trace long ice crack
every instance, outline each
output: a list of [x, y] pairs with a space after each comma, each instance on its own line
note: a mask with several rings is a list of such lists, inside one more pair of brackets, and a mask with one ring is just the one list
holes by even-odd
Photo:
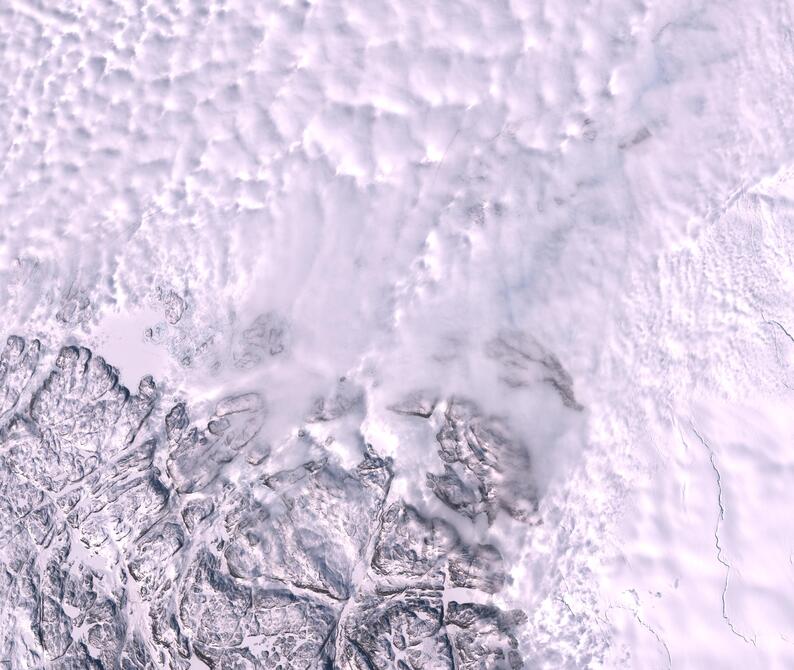
[[738, 631], [735, 627], [727, 613], [727, 604], [726, 599], [730, 573], [733, 567], [723, 558], [723, 548], [721, 544], [719, 530], [725, 518], [725, 508], [723, 500], [722, 477], [716, 462], [715, 452], [697, 430], [690, 421], [690, 427], [709, 455], [709, 460], [716, 477], [716, 481], [718, 492], [718, 501], [719, 513], [714, 530], [715, 546], [717, 550], [717, 559], [726, 569], [724, 584], [721, 598], [722, 604], [722, 616], [732, 632], [747, 643], [756, 646], [755, 636], [750, 638]]

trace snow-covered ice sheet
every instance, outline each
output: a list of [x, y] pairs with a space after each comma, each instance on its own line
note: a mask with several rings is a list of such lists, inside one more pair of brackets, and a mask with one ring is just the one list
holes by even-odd
[[6, 0], [0, 7], [0, 336], [9, 339], [0, 359], [0, 668], [302, 668], [794, 668], [794, 457], [790, 454], [794, 354], [794, 151], [792, 6], [785, 2], [433, 0], [362, 1]]

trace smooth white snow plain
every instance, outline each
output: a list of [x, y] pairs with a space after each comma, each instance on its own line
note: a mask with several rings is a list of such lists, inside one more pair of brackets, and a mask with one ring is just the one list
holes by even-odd
[[[128, 387], [149, 372], [159, 381], [163, 412], [178, 398], [209, 415], [211, 402], [233, 391], [261, 390], [271, 411], [264, 429], [275, 444], [299, 425], [315, 397], [329, 394], [342, 376], [365, 389], [367, 414], [357, 430], [382, 453], [396, 456], [394, 492], [440, 514], [423, 483], [436, 429], [386, 408], [417, 388], [467, 396], [500, 417], [530, 446], [543, 495], [536, 526], [494, 525], [488, 535], [510, 562], [512, 583], [494, 602], [524, 609], [530, 618], [520, 634], [521, 652], [530, 668], [794, 668], [794, 412], [794, 267], [794, 35], [789, 2], [434, 0], [363, 1], [9, 0], [0, 4], [0, 332], [38, 338], [49, 353], [70, 342], [89, 346], [116, 366]], [[581, 413], [567, 408], [537, 370], [507, 370], [488, 345], [503, 332], [531, 337], [556, 356], [572, 378]], [[284, 352], [270, 357], [246, 346], [246, 333], [259, 318], [284, 334]], [[355, 440], [340, 438], [339, 459], [356, 461]]]

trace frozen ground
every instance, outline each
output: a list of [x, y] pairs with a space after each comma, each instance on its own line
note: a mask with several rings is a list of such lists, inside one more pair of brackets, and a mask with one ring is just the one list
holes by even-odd
[[794, 228], [794, 37], [790, 4], [771, 0], [710, 2], [364, 1], [268, 2], [6, 0], [0, 7], [0, 334], [10, 338], [0, 364], [0, 668], [515, 668], [794, 668], [794, 463], [791, 397], [794, 380]]

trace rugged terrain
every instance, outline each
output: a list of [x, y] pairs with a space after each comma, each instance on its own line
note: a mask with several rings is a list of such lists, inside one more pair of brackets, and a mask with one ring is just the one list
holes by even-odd
[[[391, 492], [392, 459], [379, 456], [377, 445], [363, 444], [361, 461], [348, 469], [302, 428], [276, 446], [264, 444], [259, 432], [268, 412], [266, 397], [254, 392], [220, 399], [208, 421], [195, 426], [184, 403], [173, 405], [159, 425], [151, 412], [160, 399], [154, 380], [147, 375], [133, 394], [119, 382], [118, 371], [86, 347], [62, 347], [49, 370], [38, 341], [11, 336], [0, 358], [0, 514], [0, 606], [5, 624], [0, 635], [0, 663], [11, 668], [191, 668], [197, 659], [210, 668], [480, 669], [525, 667], [515, 632], [528, 618], [521, 610], [504, 611], [476, 596], [499, 593], [507, 577], [502, 555], [495, 545], [463, 541], [453, 523], [423, 513]], [[436, 412], [442, 425], [437, 435], [438, 472], [426, 473], [429, 490], [451, 511], [487, 525], [503, 513], [516, 524], [529, 524], [539, 505], [528, 451], [493, 417], [484, 416], [473, 402], [458, 397], [440, 401], [409, 396], [392, 410], [427, 421]], [[333, 422], [351, 409], [337, 394], [316, 403], [306, 422]], [[304, 452], [307, 458], [295, 468], [271, 468], [272, 450]]]

